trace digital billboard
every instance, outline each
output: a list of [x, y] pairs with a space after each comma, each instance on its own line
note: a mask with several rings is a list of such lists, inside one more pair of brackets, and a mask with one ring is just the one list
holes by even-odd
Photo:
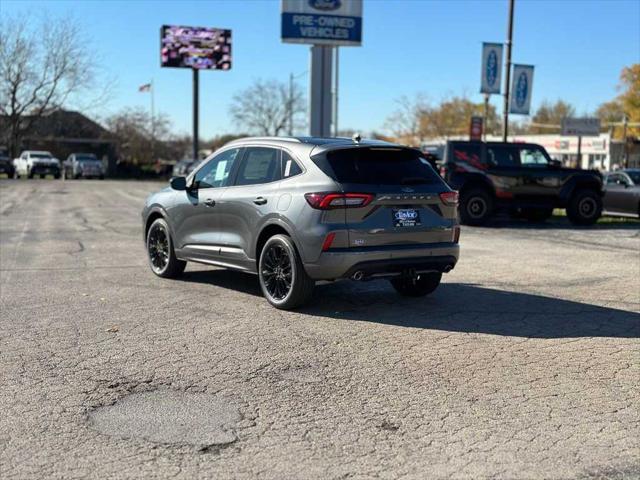
[[231, 66], [231, 30], [214, 28], [200, 27], [174, 26], [163, 25], [161, 29], [161, 66], [166, 67], [200, 69], [205, 70], [229, 70]]

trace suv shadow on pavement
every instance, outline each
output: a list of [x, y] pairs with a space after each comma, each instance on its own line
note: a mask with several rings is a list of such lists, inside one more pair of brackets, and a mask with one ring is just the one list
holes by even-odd
[[[485, 228], [498, 229], [502, 228], [519, 229], [537, 229], [560, 230], [640, 230], [640, 221], [629, 219], [607, 218], [607, 220], [588, 226], [580, 226], [571, 224], [565, 217], [561, 217], [555, 216], [544, 222], [533, 222], [523, 219], [513, 218], [507, 215], [497, 215], [480, 228]], [[479, 228], [466, 226], [465, 228]]]
[[[411, 299], [400, 297], [387, 282], [379, 281], [357, 283], [344, 281], [330, 284], [318, 284], [310, 305], [297, 313], [344, 320], [370, 322], [407, 328], [428, 329], [455, 332], [474, 333], [531, 338], [567, 338], [590, 337], [640, 338], [640, 314], [612, 308], [598, 306], [550, 297], [482, 287], [473, 284], [453, 283], [442, 283], [438, 290], [428, 297]], [[221, 270], [186, 271], [182, 281], [204, 283], [253, 295], [257, 297], [261, 296], [257, 278], [245, 273]]]

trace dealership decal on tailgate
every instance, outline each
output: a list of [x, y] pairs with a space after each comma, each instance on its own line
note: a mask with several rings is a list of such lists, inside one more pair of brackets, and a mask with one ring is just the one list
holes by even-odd
[[412, 227], [421, 225], [419, 214], [418, 210], [414, 209], [394, 209], [393, 212], [394, 227]]

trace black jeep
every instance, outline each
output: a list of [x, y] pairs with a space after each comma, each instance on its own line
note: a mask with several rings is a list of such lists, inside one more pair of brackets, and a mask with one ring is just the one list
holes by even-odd
[[473, 225], [483, 225], [497, 209], [506, 209], [513, 215], [522, 216], [532, 221], [543, 221], [550, 217], [554, 208], [565, 208], [570, 221], [577, 225], [589, 225], [595, 223], [600, 216], [602, 208], [603, 186], [602, 177], [598, 171], [563, 168], [559, 162], [551, 159], [543, 147], [535, 144], [468, 141], [449, 141], [446, 146], [441, 174], [450, 186], [460, 192], [459, 212], [462, 223]]

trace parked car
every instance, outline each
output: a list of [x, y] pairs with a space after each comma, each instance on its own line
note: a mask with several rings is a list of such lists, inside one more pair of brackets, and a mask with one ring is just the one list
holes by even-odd
[[0, 174], [6, 174], [10, 178], [14, 177], [15, 170], [13, 164], [13, 162], [10, 157], [0, 152]]
[[48, 174], [53, 175], [55, 179], [59, 179], [61, 175], [60, 161], [52, 156], [51, 152], [43, 151], [32, 151], [28, 150], [21, 153], [19, 157], [13, 160], [13, 164], [16, 178], [22, 176], [26, 176], [32, 179], [36, 174], [43, 178]]
[[95, 178], [104, 179], [104, 168], [102, 163], [94, 154], [80, 153], [72, 153], [65, 161], [63, 165], [64, 166], [65, 178], [71, 178], [75, 179], [84, 178]]
[[601, 215], [602, 208], [603, 184], [601, 174], [594, 170], [583, 170], [563, 168], [559, 162], [552, 160], [542, 146], [528, 143], [511, 143], [468, 141], [449, 141], [446, 146], [444, 159], [440, 173], [450, 186], [460, 192], [459, 212], [462, 223], [473, 225], [483, 225], [497, 209], [507, 209], [513, 214], [518, 214], [532, 221], [543, 221], [551, 216], [554, 208], [564, 208], [572, 224], [589, 225], [595, 223]]
[[605, 191], [603, 212], [608, 215], [640, 217], [640, 169], [627, 169], [605, 174]]
[[235, 140], [211, 155], [188, 177], [174, 177], [167, 188], [148, 197], [142, 213], [144, 236], [150, 268], [159, 277], [176, 277], [184, 271], [187, 261], [199, 262], [257, 274], [264, 297], [276, 308], [289, 309], [302, 305], [309, 299], [316, 281], [345, 279], [364, 280], [387, 278], [400, 294], [410, 296], [428, 295], [438, 287], [442, 275], [455, 267], [459, 253], [458, 239], [460, 232], [456, 211], [458, 194], [447, 186], [418, 150], [378, 141], [352, 141], [347, 139], [266, 137]]

